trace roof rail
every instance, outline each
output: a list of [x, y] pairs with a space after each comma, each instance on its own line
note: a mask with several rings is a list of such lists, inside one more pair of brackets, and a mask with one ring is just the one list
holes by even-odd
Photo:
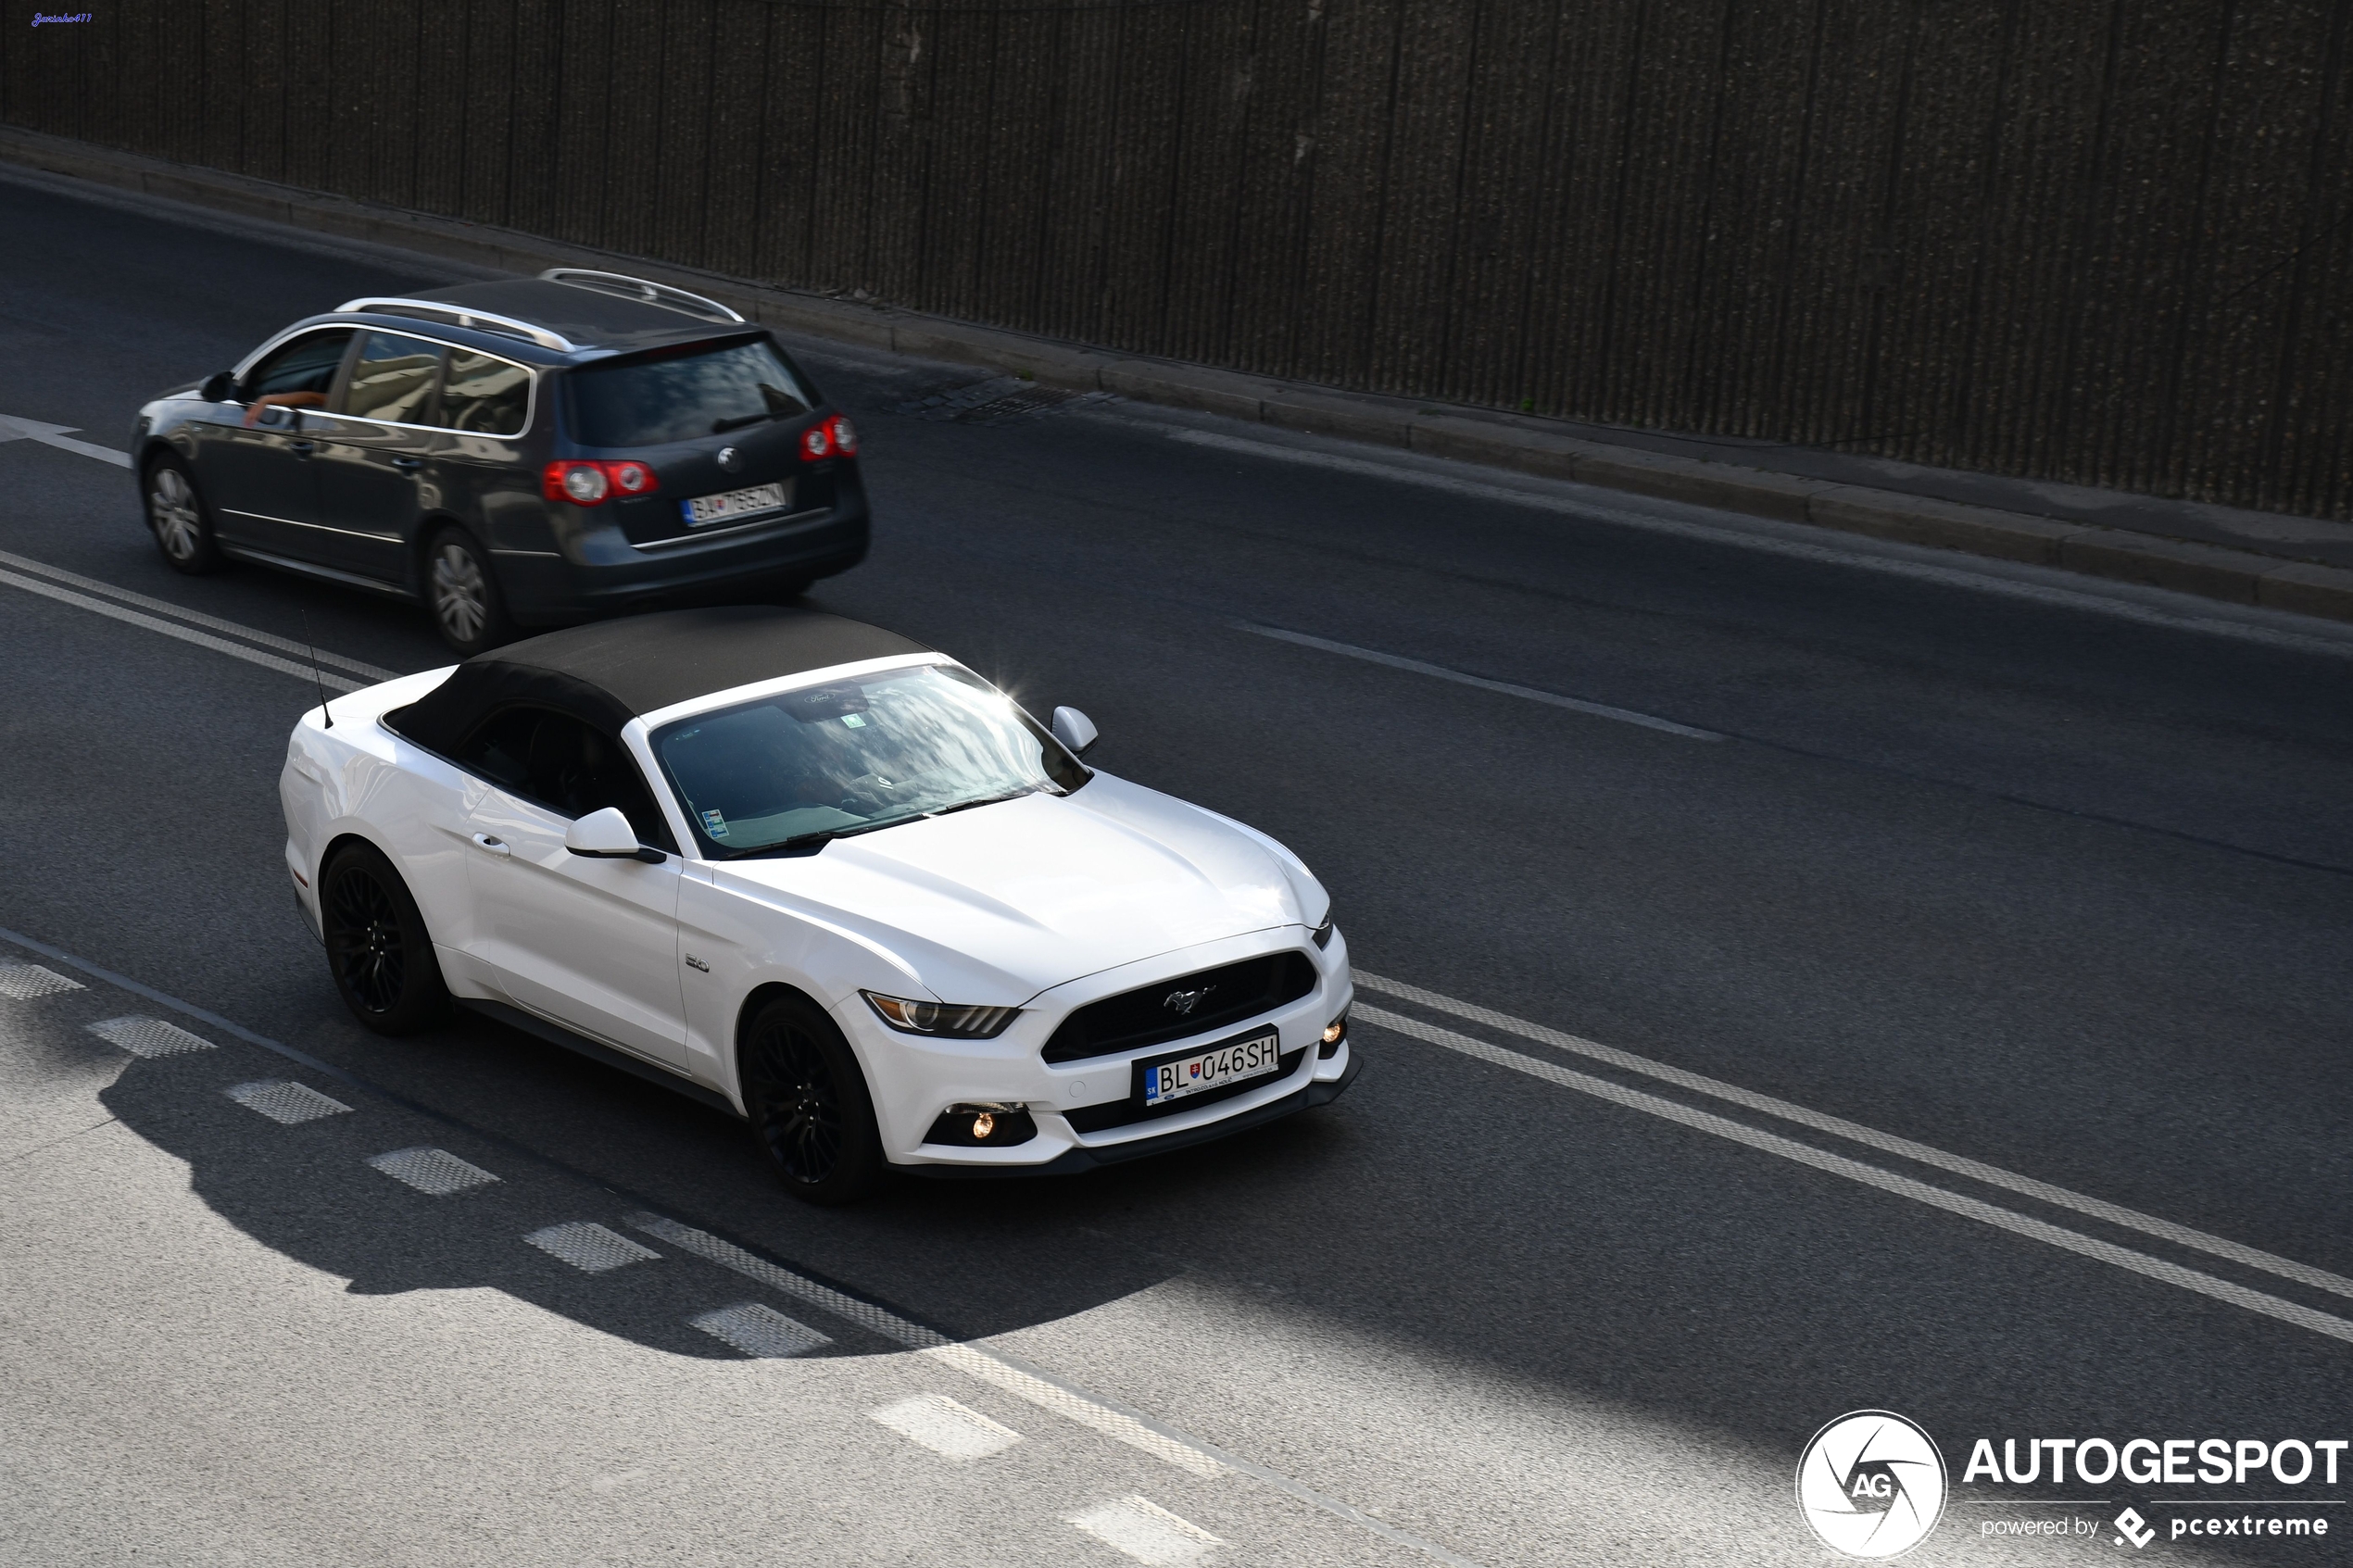
[[562, 336], [545, 328], [502, 315], [440, 302], [393, 296], [365, 296], [346, 302], [337, 307], [337, 313], [379, 313], [422, 316], [430, 320], [444, 320], [462, 327], [520, 336], [547, 348], [566, 352], [575, 351], [577, 345]]
[[621, 274], [583, 269], [551, 268], [539, 274], [540, 279], [679, 309], [728, 323], [742, 324], [747, 320], [724, 304], [672, 286]]

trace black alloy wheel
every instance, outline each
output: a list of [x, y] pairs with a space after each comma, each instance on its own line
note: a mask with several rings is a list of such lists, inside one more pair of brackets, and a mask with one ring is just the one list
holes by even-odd
[[746, 1107], [762, 1148], [786, 1188], [806, 1200], [824, 1205], [846, 1204], [867, 1195], [878, 1185], [882, 1172], [880, 1145], [868, 1092], [852, 1053], [829, 1017], [804, 997], [782, 997], [766, 1004], [752, 1019], [741, 1048]]
[[364, 1026], [384, 1035], [409, 1035], [440, 1021], [447, 1011], [447, 994], [425, 927], [412, 898], [390, 863], [372, 848], [352, 845], [337, 852], [321, 876], [322, 927], [334, 982], [347, 1007]]

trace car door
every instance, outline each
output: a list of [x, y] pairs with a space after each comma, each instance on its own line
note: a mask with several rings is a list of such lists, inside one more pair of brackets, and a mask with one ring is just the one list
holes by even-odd
[[333, 413], [315, 420], [319, 536], [315, 546], [322, 563], [380, 582], [402, 583], [431, 484], [430, 439], [443, 351], [439, 345], [396, 332], [363, 332]]
[[611, 805], [627, 815], [645, 842], [666, 843], [668, 835], [629, 755], [615, 741], [572, 714], [535, 706], [515, 706], [491, 715], [462, 746], [459, 760], [491, 785], [469, 809], [469, 880], [474, 911], [473, 952], [513, 1003], [596, 1040], [677, 1070], [685, 1067], [685, 1028], [676, 950], [681, 859], [667, 853], [659, 863], [574, 856], [564, 846], [565, 832], [578, 817]]
[[208, 425], [198, 440], [196, 482], [215, 514], [215, 527], [225, 544], [306, 562], [317, 559], [318, 489], [314, 456], [319, 443], [311, 424], [328, 403], [354, 333], [348, 329], [327, 329], [293, 338], [258, 362], [238, 385], [238, 400], [245, 406], [238, 419]]

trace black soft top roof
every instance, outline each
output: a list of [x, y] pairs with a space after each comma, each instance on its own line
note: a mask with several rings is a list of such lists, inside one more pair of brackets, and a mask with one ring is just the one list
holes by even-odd
[[610, 736], [637, 716], [718, 691], [846, 663], [930, 652], [926, 646], [875, 626], [817, 611], [782, 607], [746, 606], [680, 610], [620, 619], [557, 631], [476, 656], [459, 665], [448, 680], [416, 702], [384, 716], [394, 730], [434, 751], [451, 756], [478, 721], [499, 709], [525, 702], [573, 713]]

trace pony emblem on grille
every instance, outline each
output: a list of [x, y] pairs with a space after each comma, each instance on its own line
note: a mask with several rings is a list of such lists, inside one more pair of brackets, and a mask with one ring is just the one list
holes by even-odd
[[1171, 992], [1164, 1000], [1163, 1006], [1180, 1016], [1189, 1015], [1201, 1001], [1217, 987], [1213, 985], [1193, 990]]

